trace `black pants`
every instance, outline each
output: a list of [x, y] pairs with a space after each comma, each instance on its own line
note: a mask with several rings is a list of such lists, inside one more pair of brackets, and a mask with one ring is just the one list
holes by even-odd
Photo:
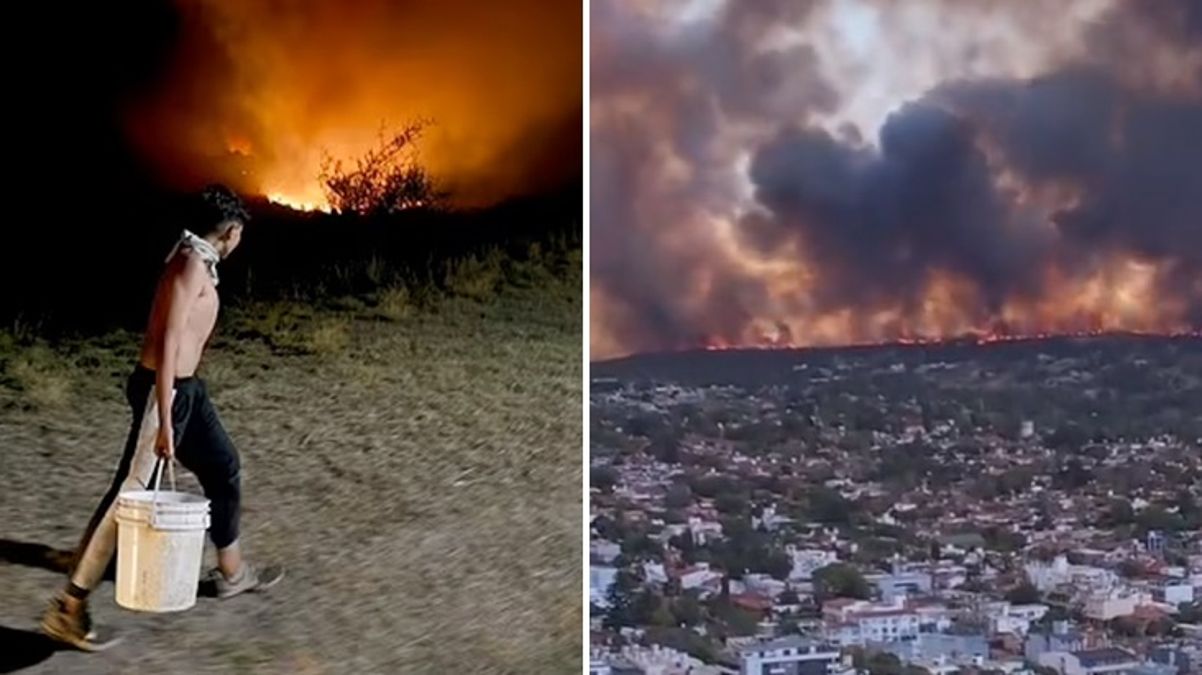
[[[237, 540], [240, 515], [240, 459], [210, 400], [203, 380], [197, 377], [175, 379], [172, 418], [176, 457], [181, 464], [196, 475], [210, 504], [210, 538], [218, 548], [225, 548]], [[100, 502], [78, 547], [73, 565], [72, 582], [78, 587], [89, 591], [98, 584], [115, 551], [114, 503], [118, 494], [124, 490], [153, 489], [153, 436], [149, 433], [157, 428], [157, 419], [153, 419], [153, 428], [142, 426], [148, 410], [158, 410], [153, 404], [155, 372], [138, 365], [128, 379], [125, 393], [134, 415], [126, 445], [111, 486]]]

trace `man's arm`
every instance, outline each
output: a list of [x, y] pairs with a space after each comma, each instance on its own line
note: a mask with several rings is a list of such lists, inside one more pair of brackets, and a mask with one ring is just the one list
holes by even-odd
[[206, 272], [203, 263], [192, 256], [181, 255], [182, 262], [178, 270], [173, 273], [165, 290], [166, 316], [161, 338], [156, 379], [156, 389], [160, 426], [160, 439], [166, 439], [169, 444], [173, 438], [171, 407], [179, 346], [192, 306], [202, 289]]

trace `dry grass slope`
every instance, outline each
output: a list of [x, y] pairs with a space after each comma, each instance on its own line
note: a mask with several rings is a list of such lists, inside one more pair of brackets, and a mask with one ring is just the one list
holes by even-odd
[[[535, 288], [497, 291], [487, 262], [463, 263], [450, 297], [420, 304], [404, 286], [392, 286], [365, 301], [345, 301], [334, 308], [287, 302], [250, 304], [227, 312], [204, 369], [215, 401], [243, 456], [245, 495], [244, 539], [251, 557], [288, 563], [289, 579], [269, 597], [243, 597], [224, 602], [202, 599], [196, 608], [178, 615], [140, 616], [115, 607], [110, 584], [98, 591], [96, 617], [128, 635], [126, 643], [101, 655], [60, 653], [29, 671], [33, 673], [179, 672], [184, 673], [568, 673], [580, 671], [581, 310], [579, 275]], [[136, 353], [138, 335], [117, 334], [45, 347], [25, 332], [0, 337], [0, 439], [0, 474], [6, 482], [0, 504], [0, 537], [71, 548], [111, 476], [129, 419], [120, 388]], [[0, 562], [1, 626], [29, 629], [60, 579], [54, 573]]]

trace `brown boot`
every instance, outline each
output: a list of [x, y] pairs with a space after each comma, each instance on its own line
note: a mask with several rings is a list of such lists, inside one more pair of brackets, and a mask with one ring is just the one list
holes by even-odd
[[40, 627], [43, 633], [54, 640], [84, 651], [101, 651], [118, 643], [119, 639], [112, 635], [103, 634], [94, 627], [85, 604], [75, 611], [70, 610], [63, 596], [59, 595], [51, 600], [50, 606], [44, 613]]

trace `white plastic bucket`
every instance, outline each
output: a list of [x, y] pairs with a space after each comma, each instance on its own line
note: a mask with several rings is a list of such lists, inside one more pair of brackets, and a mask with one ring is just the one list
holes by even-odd
[[195, 605], [204, 549], [205, 533], [209, 525], [209, 501], [203, 497], [182, 492], [158, 490], [122, 492], [117, 499], [115, 515], [118, 526], [116, 592], [116, 603], [127, 609], [149, 612], [168, 612], [185, 610]]

